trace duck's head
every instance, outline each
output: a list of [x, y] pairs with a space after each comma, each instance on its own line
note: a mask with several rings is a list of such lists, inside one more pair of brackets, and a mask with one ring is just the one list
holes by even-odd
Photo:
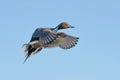
[[72, 26], [66, 22], [63, 22], [58, 25], [58, 30], [62, 29], [73, 28], [75, 27], [73, 26]]

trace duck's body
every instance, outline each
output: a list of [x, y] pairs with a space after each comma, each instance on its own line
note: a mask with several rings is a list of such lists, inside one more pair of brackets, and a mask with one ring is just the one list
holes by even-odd
[[59, 47], [63, 49], [69, 49], [73, 47], [78, 41], [78, 37], [75, 37], [65, 34], [66, 33], [56, 32], [61, 29], [71, 28], [69, 27], [74, 28], [68, 24], [64, 22], [60, 24], [55, 28], [37, 28], [33, 34], [31, 39], [29, 43], [24, 45], [23, 46], [25, 52], [27, 57], [26, 58], [24, 62], [26, 61], [29, 56], [30, 58], [30, 55], [35, 54], [44, 48], [48, 48]]

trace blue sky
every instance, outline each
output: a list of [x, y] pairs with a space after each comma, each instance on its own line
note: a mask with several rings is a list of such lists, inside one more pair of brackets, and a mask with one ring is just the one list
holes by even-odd
[[[0, 60], [0, 80], [56, 80], [120, 80], [120, 0], [58, 0], [18, 0], [20, 1], [14, 0], [0, 0], [0, 35], [1, 37], [0, 42], [1, 46], [0, 47], [1, 51]], [[54, 27], [64, 21], [65, 21], [76, 27], [75, 29], [60, 30], [71, 35], [80, 37], [78, 44], [73, 48], [69, 50], [63, 50], [59, 48], [45, 49], [40, 52], [36, 55], [29, 58], [25, 64], [22, 64], [25, 58], [24, 51], [23, 53], [22, 46], [24, 43], [28, 43], [30, 39], [32, 34], [37, 27]]]

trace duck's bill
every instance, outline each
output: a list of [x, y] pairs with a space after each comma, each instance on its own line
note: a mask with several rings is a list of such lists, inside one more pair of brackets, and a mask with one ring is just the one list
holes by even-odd
[[76, 28], [73, 26], [69, 26], [69, 28]]

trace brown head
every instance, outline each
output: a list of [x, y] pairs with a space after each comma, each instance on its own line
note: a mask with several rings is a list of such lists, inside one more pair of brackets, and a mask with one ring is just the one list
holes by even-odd
[[75, 27], [70, 25], [66, 22], [63, 22], [58, 25], [58, 30], [61, 29], [73, 28]]

